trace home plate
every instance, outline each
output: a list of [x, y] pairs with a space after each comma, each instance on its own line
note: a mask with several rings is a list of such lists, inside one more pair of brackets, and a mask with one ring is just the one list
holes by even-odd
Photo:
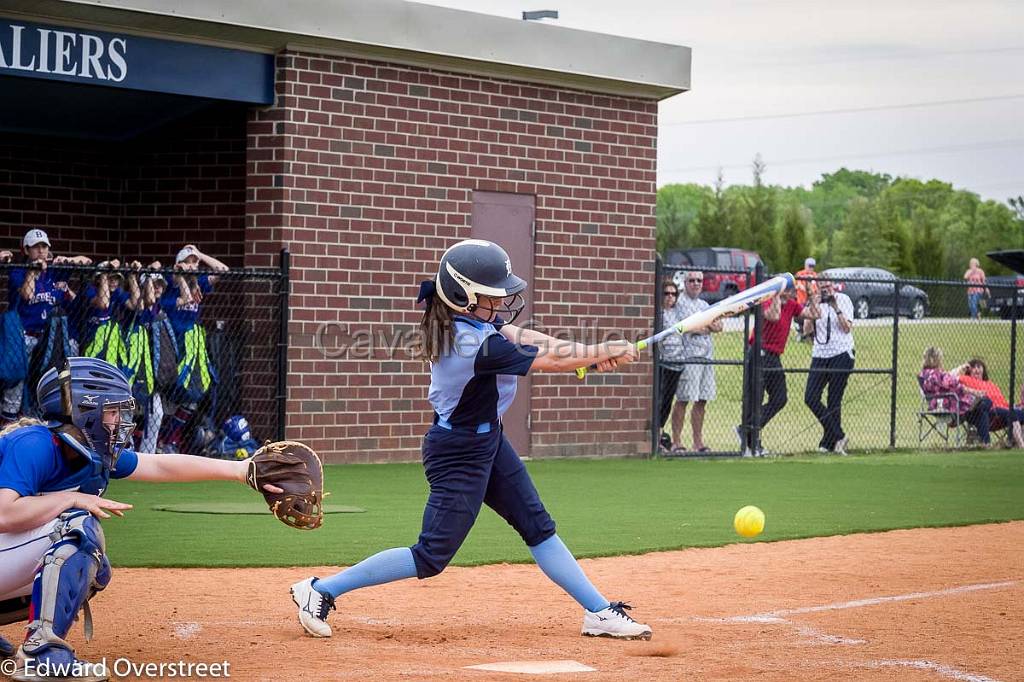
[[572, 660], [554, 660], [552, 661], [526, 661], [493, 663], [465, 666], [465, 669], [528, 674], [546, 674], [592, 672], [597, 670]]

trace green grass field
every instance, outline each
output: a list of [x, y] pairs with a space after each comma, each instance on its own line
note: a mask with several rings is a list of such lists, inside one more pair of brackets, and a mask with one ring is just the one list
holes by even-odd
[[[920, 372], [923, 350], [931, 344], [944, 349], [947, 367], [954, 367], [975, 356], [981, 356], [988, 364], [992, 380], [1008, 392], [1010, 364], [1010, 324], [994, 321], [980, 324], [965, 320], [910, 323], [901, 319], [898, 360], [896, 446], [902, 448], [918, 448], [917, 413], [920, 408], [920, 397], [916, 376]], [[850, 380], [844, 400], [843, 422], [853, 450], [889, 448], [891, 376], [885, 375], [853, 375]], [[762, 436], [763, 443], [773, 452], [788, 453], [812, 451], [817, 447], [822, 430], [803, 401], [807, 374], [792, 374], [787, 377], [789, 402], [768, 426]], [[716, 367], [718, 398], [708, 405], [705, 426], [705, 442], [714, 449], [733, 450], [739, 448], [732, 428], [741, 421], [742, 368], [738, 366]], [[887, 326], [855, 326], [856, 364], [858, 368], [888, 368], [892, 366], [892, 323]], [[725, 332], [715, 337], [715, 359], [738, 360], [742, 358], [742, 332]], [[782, 361], [787, 368], [810, 367], [811, 344], [790, 340]], [[933, 435], [923, 447], [941, 447], [942, 442]], [[688, 423], [682, 437], [683, 444], [690, 446], [691, 439]], [[1024, 370], [1024, 357], [1018, 357], [1018, 373]], [[1018, 354], [1024, 347], [1023, 337], [1019, 343]], [[1017, 392], [1022, 382], [1018, 375]]]
[[[742, 505], [757, 504], [767, 513], [767, 528], [759, 540], [775, 540], [925, 526], [947, 526], [1024, 519], [1024, 453], [1014, 451], [868, 455], [851, 457], [798, 457], [762, 460], [546, 460], [529, 462], [529, 469], [567, 544], [582, 558], [691, 547], [716, 546], [740, 541], [731, 528], [733, 514]], [[152, 484], [112, 481], [109, 497], [136, 505], [126, 518], [104, 522], [111, 557], [117, 566], [248, 566], [347, 565], [381, 549], [415, 543], [427, 489], [420, 464], [333, 466], [326, 467], [330, 503], [366, 508], [366, 513], [329, 515], [323, 528], [312, 532], [296, 531], [267, 516], [185, 514], [153, 511], [152, 506], [212, 500], [243, 503], [255, 494], [236, 484]], [[530, 555], [515, 532], [486, 507], [454, 564], [461, 565], [530, 561]]]

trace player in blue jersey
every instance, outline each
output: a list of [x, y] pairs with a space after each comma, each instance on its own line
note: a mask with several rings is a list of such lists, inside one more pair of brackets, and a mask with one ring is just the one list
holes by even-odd
[[543, 572], [584, 607], [582, 634], [627, 639], [651, 639], [651, 629], [627, 616], [628, 604], [608, 601], [590, 582], [559, 536], [520, 458], [503, 434], [501, 419], [515, 397], [517, 378], [531, 372], [567, 372], [594, 364], [603, 372], [637, 359], [634, 347], [625, 341], [588, 345], [571, 343], [510, 324], [522, 309], [526, 282], [514, 275], [507, 253], [491, 241], [467, 240], [454, 245], [443, 254], [436, 278], [421, 285], [420, 299], [428, 303], [421, 326], [420, 356], [431, 363], [431, 380], [428, 399], [434, 409], [434, 423], [424, 438], [422, 456], [430, 491], [417, 544], [385, 550], [331, 577], [302, 579], [290, 588], [301, 625], [313, 637], [329, 637], [333, 632], [326, 619], [339, 596], [355, 589], [411, 577], [428, 578], [442, 572], [465, 540], [483, 504], [492, 508], [518, 532]]
[[[25, 234], [22, 244], [25, 265], [30, 267], [18, 267], [10, 270], [8, 281], [8, 310], [17, 310], [25, 335], [24, 339], [26, 355], [30, 356], [49, 325], [49, 317], [55, 308], [69, 304], [76, 296], [68, 286], [68, 272], [52, 266], [64, 264], [79, 265], [90, 265], [92, 260], [84, 256], [69, 257], [63, 256], [53, 257], [50, 251], [51, 246], [46, 232], [40, 229], [31, 229]], [[18, 418], [21, 407], [24, 389], [23, 381], [4, 390], [2, 410], [2, 421], [9, 423]]]
[[183, 247], [176, 256], [172, 282], [161, 295], [160, 306], [166, 314], [174, 331], [181, 366], [189, 369], [179, 379], [179, 387], [163, 407], [166, 414], [158, 439], [160, 451], [175, 451], [179, 449], [187, 425], [197, 411], [198, 403], [209, 388], [212, 382], [205, 328], [199, 323], [202, 300], [211, 292], [218, 277], [210, 274], [194, 274], [200, 265], [215, 271], [226, 271], [229, 267], [219, 260], [200, 251], [196, 246], [190, 244]]
[[[126, 278], [120, 273], [114, 271], [121, 267], [120, 260], [115, 259], [98, 264], [94, 281], [86, 286], [81, 295], [85, 308], [81, 322], [80, 350], [83, 356], [113, 358], [123, 361], [113, 349], [123, 344], [120, 322], [125, 310], [137, 310], [140, 306], [141, 295], [137, 280], [133, 275]], [[126, 266], [136, 270], [141, 269], [141, 263], [134, 261]]]
[[[79, 665], [67, 636], [79, 612], [84, 610], [87, 637], [92, 628], [88, 600], [110, 582], [111, 572], [99, 519], [122, 514], [132, 506], [103, 497], [110, 478], [156, 481], [231, 480], [245, 484], [247, 461], [224, 461], [178, 454], [154, 455], [125, 449], [135, 428], [132, 419], [135, 406], [128, 382], [119, 369], [99, 358], [73, 357], [59, 372], [52, 368], [40, 380], [36, 391], [41, 413], [47, 421], [23, 419], [6, 427], [0, 435], [0, 624], [28, 620], [25, 640], [16, 651], [20, 671], [13, 680], [43, 680], [55, 677], [36, 675], [37, 670], [64, 671], [63, 679], [104, 681], [109, 673], [98, 666]], [[0, 657], [14, 653], [9, 642], [0, 638]]]

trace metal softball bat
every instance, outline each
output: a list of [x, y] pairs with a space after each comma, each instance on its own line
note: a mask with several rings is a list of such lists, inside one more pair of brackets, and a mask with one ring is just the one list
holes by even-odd
[[[790, 287], [794, 286], [794, 276], [789, 273], [784, 273], [724, 299], [702, 311], [698, 312], [651, 336], [636, 342], [636, 350], [641, 351], [673, 334], [682, 334], [702, 329], [719, 320], [744, 313]], [[577, 378], [582, 379], [586, 376], [587, 368], [580, 368], [576, 370]], [[597, 365], [591, 365], [591, 370]]]

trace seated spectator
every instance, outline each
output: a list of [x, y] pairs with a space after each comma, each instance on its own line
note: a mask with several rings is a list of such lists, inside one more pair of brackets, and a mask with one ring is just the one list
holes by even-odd
[[976, 395], [984, 395], [992, 401], [993, 428], [997, 419], [1010, 429], [1015, 447], [1024, 448], [1024, 434], [1022, 434], [1022, 422], [1024, 422], [1024, 409], [1011, 407], [1007, 399], [997, 385], [989, 379], [986, 364], [981, 359], [975, 358], [957, 368], [955, 372], [959, 377], [960, 383]]
[[[922, 370], [919, 376], [923, 392], [929, 399], [929, 407], [934, 410], [944, 409], [958, 415], [961, 421], [969, 423], [975, 426], [983, 446], [987, 448], [991, 446], [990, 429], [992, 402], [987, 396], [974, 394], [961, 384], [956, 374], [944, 371], [942, 350], [936, 347], [928, 347], [924, 353]], [[946, 405], [940, 409], [939, 400], [946, 400]]]

